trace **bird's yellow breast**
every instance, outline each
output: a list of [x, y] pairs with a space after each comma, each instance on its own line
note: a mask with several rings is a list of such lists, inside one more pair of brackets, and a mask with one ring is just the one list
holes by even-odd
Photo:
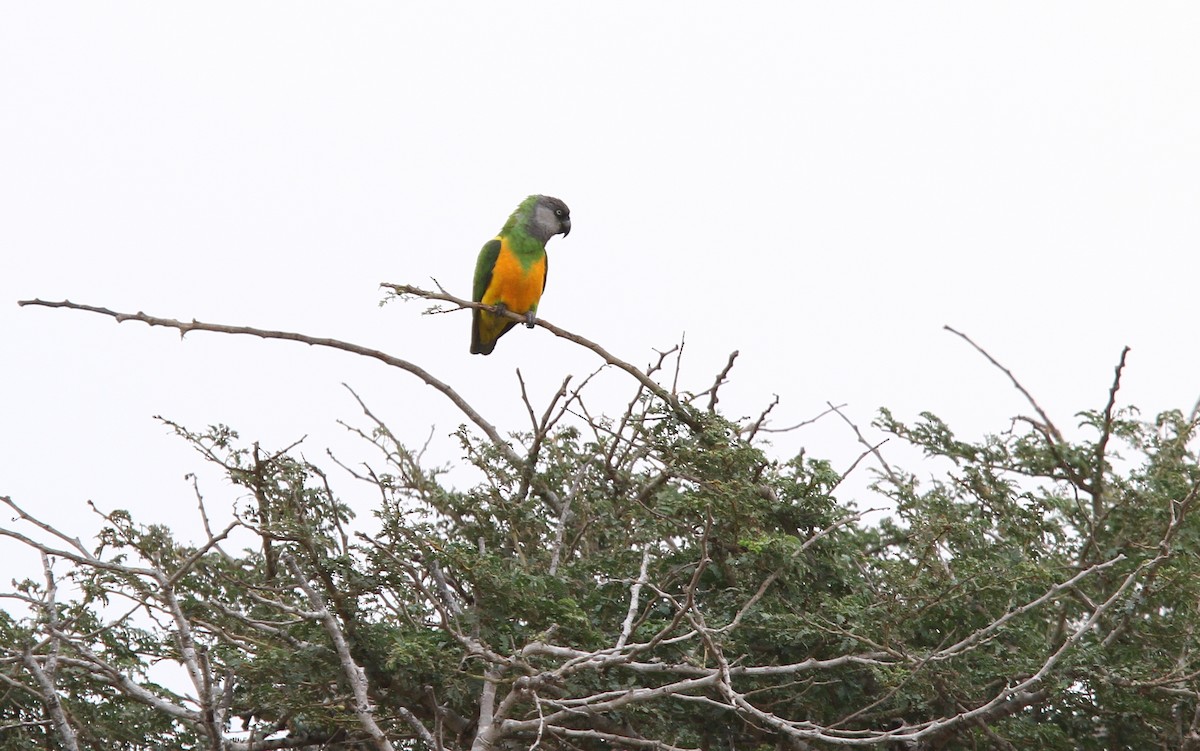
[[546, 260], [544, 255], [526, 267], [519, 258], [509, 247], [506, 238], [500, 238], [501, 248], [497, 257], [489, 285], [485, 291], [481, 302], [488, 305], [503, 303], [509, 311], [520, 314], [526, 313], [537, 305], [544, 287], [546, 268]]

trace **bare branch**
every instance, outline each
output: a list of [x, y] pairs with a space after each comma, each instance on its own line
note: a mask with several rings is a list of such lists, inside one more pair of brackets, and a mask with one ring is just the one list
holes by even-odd
[[[678, 418], [695, 430], [701, 430], [701, 424], [691, 412], [674, 394], [669, 392], [633, 365], [614, 356], [598, 344], [581, 336], [560, 328], [538, 317], [534, 323], [557, 336], [589, 349], [610, 365], [628, 373], [672, 409]], [[444, 292], [431, 292], [408, 285], [400, 285], [384, 283], [380, 286], [393, 290], [398, 296], [410, 295], [427, 299], [447, 302], [465, 309], [479, 309], [523, 323], [525, 318], [509, 311], [459, 298]]]
[[70, 751], [78, 751], [79, 748], [75, 729], [69, 721], [55, 684], [60, 652], [60, 639], [56, 636], [58, 625], [57, 586], [49, 557], [43, 551], [41, 557], [47, 586], [41, 608], [51, 634], [50, 641], [50, 653], [41, 664], [29, 647], [25, 648], [22, 655], [24, 665], [39, 687], [42, 701], [48, 712], [64, 748]]
[[1010, 610], [1000, 617], [956, 643], [936, 652], [931, 658], [935, 660], [944, 660], [959, 654], [977, 645], [1014, 619], [1050, 601], [1065, 592], [1071, 591], [1085, 579], [1100, 571], [1107, 569], [1126, 559], [1126, 555], [1120, 554], [1104, 562], [1095, 564], [1080, 572], [1063, 582], [1054, 585], [1040, 596], [1016, 608]]
[[1003, 372], [1009, 379], [1012, 384], [1025, 398], [1038, 414], [1046, 428], [1053, 436], [1056, 441], [1061, 443], [1063, 439], [1061, 434], [1046, 413], [1010, 370], [997, 361], [994, 357], [967, 335], [946, 324], [944, 330], [951, 332], [965, 341], [981, 354], [994, 366]]
[[563, 501], [556, 527], [555, 536], [548, 573], [552, 576], [557, 574], [564, 544], [566, 527], [571, 518], [571, 507], [573, 500], [581, 490], [583, 478], [591, 466], [591, 458], [580, 463], [580, 464], [572, 480], [572, 485]]
[[53, 722], [63, 747], [71, 751], [79, 751], [76, 732], [68, 720], [51, 673], [44, 670], [32, 653], [27, 649], [24, 653], [24, 665], [39, 686], [41, 698]]
[[[373, 707], [368, 695], [368, 681], [364, 670], [354, 661], [340, 625], [326, 604], [324, 597], [312, 587], [292, 556], [286, 553], [280, 558], [292, 573], [295, 583], [304, 593], [330, 638], [338, 655], [343, 672], [353, 694], [355, 711], [361, 725], [371, 739], [374, 746], [381, 751], [395, 751], [393, 746], [375, 720]], [[420, 737], [433, 745], [432, 735], [419, 721], [413, 727]]]
[[785, 427], [779, 428], [766, 427], [762, 422], [770, 411], [778, 402], [778, 398], [776, 395], [772, 402], [752, 427], [754, 428], [751, 434], [759, 432], [768, 433], [778, 433], [789, 432], [808, 425], [815, 423], [827, 415], [835, 412], [846, 407], [846, 403], [830, 407], [813, 417]]
[[[472, 751], [491, 751], [500, 729], [495, 723], [495, 704], [497, 684], [502, 675], [502, 670], [494, 668], [490, 668], [485, 671], [483, 685], [479, 703], [479, 710], [476, 735], [472, 747]], [[541, 727], [543, 720], [540, 718], [534, 723], [535, 727]]]
[[19, 301], [20, 306], [28, 305], [78, 310], [97, 313], [114, 318], [117, 322], [138, 321], [153, 326], [177, 329], [182, 337], [193, 330], [238, 335], [248, 335], [266, 339], [278, 339], [334, 349], [374, 359], [412, 374], [444, 395], [478, 427], [485, 433], [497, 448], [508, 453], [515, 466], [520, 464], [520, 459], [492, 425], [487, 421], [451, 387], [422, 368], [412, 363], [377, 350], [330, 338], [314, 337], [292, 332], [261, 329], [252, 327], [212, 324], [193, 320], [189, 322], [151, 316], [140, 312], [135, 314], [122, 313], [105, 308], [75, 303], [68, 301], [54, 302], [35, 299]]
[[872, 445], [864, 436], [856, 424], [845, 415], [839, 407], [834, 406], [831, 402], [827, 402], [830, 411], [835, 413], [850, 426], [859, 442], [866, 447], [869, 452], [874, 455], [891, 482], [898, 486], [903, 484], [900, 477], [890, 466], [879, 451], [879, 447], [883, 443]]
[[648, 566], [650, 559], [650, 548], [647, 544], [643, 549], [642, 558], [638, 576], [631, 586], [630, 591], [630, 601], [626, 616], [623, 622], [620, 635], [616, 644], [616, 649], [621, 650], [627, 642], [633, 629], [634, 621], [639, 605], [641, 589], [647, 583]]

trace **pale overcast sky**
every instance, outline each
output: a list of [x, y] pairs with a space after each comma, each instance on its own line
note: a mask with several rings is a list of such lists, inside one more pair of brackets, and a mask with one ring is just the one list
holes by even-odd
[[[838, 401], [865, 426], [881, 405], [909, 418], [930, 409], [970, 436], [1001, 430], [1026, 407], [1000, 374], [941, 326], [963, 329], [1009, 366], [1066, 428], [1077, 410], [1102, 407], [1122, 345], [1133, 347], [1123, 396], [1147, 411], [1190, 407], [1200, 394], [1200, 343], [1195, 333], [1200, 219], [1200, 4], [1190, 2], [630, 3], [0, 3], [0, 491], [71, 529], [88, 529], [86, 499], [189, 532], [195, 505], [184, 475], [202, 462], [151, 416], [159, 414], [196, 428], [219, 421], [275, 448], [306, 434], [305, 454], [320, 461], [327, 446], [352, 462], [370, 457], [335, 423], [358, 412], [339, 383], [350, 383], [400, 435], [420, 444], [433, 428], [432, 456], [449, 461], [459, 453], [449, 433], [464, 420], [447, 401], [409, 375], [329, 350], [202, 333], [188, 336], [86, 314], [16, 306], [18, 298], [64, 299], [170, 317], [295, 330], [371, 345], [418, 363], [452, 384], [503, 430], [526, 427], [513, 370], [520, 366], [540, 406], [569, 372], [582, 377], [597, 364], [591, 355], [541, 330], [510, 332], [489, 358], [469, 355], [469, 315], [422, 316], [423, 303], [380, 305], [379, 282], [441, 284], [467, 297], [476, 254], [525, 195], [547, 192], [572, 206], [574, 231], [550, 242], [551, 270], [540, 314], [640, 364], [687, 335], [681, 387], [703, 390], [734, 348], [742, 352], [721, 404], [734, 416], [756, 412], [779, 393], [778, 425], [802, 420]], [[844, 426], [831, 422], [775, 439], [780, 457], [800, 449], [846, 463], [858, 452]], [[596, 384], [597, 409], [627, 401], [629, 381], [615, 373]], [[214, 506], [228, 508], [237, 493], [209, 476], [204, 488]], [[370, 494], [353, 500], [360, 515], [369, 515]]]

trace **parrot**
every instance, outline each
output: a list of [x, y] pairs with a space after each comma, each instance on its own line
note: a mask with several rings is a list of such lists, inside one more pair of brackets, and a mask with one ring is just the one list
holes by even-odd
[[[546, 242], [556, 234], [568, 235], [571, 228], [570, 210], [561, 199], [543, 195], [530, 195], [513, 212], [496, 237], [485, 244], [479, 254], [474, 275], [473, 301], [491, 306], [500, 306], [511, 312], [525, 316], [525, 326], [533, 328], [539, 301], [545, 286], [547, 271]], [[512, 328], [517, 322], [486, 311], [474, 308], [470, 353], [487, 355], [492, 352], [498, 339]]]

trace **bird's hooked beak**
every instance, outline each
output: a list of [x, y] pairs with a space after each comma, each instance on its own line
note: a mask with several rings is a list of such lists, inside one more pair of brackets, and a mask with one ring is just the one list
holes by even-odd
[[561, 221], [560, 225], [562, 228], [562, 233], [564, 237], [568, 236], [570, 232], [571, 228], [571, 221], [568, 217], [567, 219]]

